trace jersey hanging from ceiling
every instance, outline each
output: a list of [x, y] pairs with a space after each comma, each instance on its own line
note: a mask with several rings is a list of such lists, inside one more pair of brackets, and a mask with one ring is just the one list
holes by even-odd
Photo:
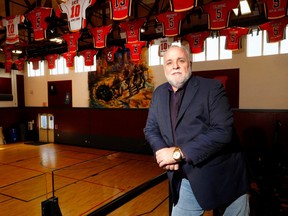
[[12, 52], [14, 47], [13, 45], [5, 45], [3, 50], [5, 54], [5, 62], [9, 61], [12, 62], [13, 60], [13, 56]]
[[119, 24], [120, 28], [124, 30], [126, 34], [126, 43], [132, 43], [138, 41], [140, 41], [140, 29], [143, 25], [146, 20], [146, 18], [142, 18], [138, 20], [122, 22]]
[[86, 27], [86, 10], [89, 6], [93, 5], [96, 1], [97, 0], [68, 0], [64, 3], [61, 3], [56, 11], [56, 16], [60, 17], [61, 13], [65, 13], [67, 16], [68, 25], [69, 29], [71, 32], [75, 32], [81, 30], [81, 29]]
[[32, 69], [34, 70], [38, 70], [39, 68], [39, 63], [41, 60], [41, 58], [39, 57], [32, 57], [28, 59], [32, 64]]
[[90, 30], [91, 35], [92, 33], [93, 39], [93, 43], [95, 48], [102, 48], [106, 46], [107, 35], [112, 31], [112, 24], [109, 25], [100, 27], [95, 27], [91, 29]]
[[84, 58], [84, 62], [85, 66], [92, 66], [94, 63], [94, 56], [97, 55], [98, 51], [99, 50], [91, 49], [86, 49], [88, 50], [84, 50], [80, 52], [80, 56], [81, 54]]
[[4, 64], [5, 68], [5, 72], [7, 73], [11, 73], [12, 65], [13, 63], [10, 61], [5, 61]]
[[159, 38], [154, 40], [154, 44], [157, 45], [159, 45], [158, 51], [158, 55], [159, 57], [163, 57], [165, 53], [174, 41], [174, 37], [165, 37], [163, 38]]
[[176, 36], [180, 34], [181, 30], [181, 22], [183, 18], [185, 18], [186, 13], [184, 12], [178, 13], [180, 12], [165, 12], [167, 13], [163, 13], [156, 16], [156, 20], [162, 24], [163, 34], [163, 36]]
[[1, 27], [6, 27], [6, 44], [14, 44], [18, 42], [19, 42], [18, 24], [23, 23], [25, 18], [24, 15], [18, 15], [14, 16], [10, 16], [2, 19], [2, 23]]
[[278, 42], [284, 39], [285, 39], [285, 31], [284, 31], [288, 22], [288, 17], [285, 17], [280, 19], [271, 21], [263, 24], [258, 27], [261, 30], [266, 30], [268, 35], [267, 36], [267, 42], [270, 43], [274, 42]]
[[126, 48], [130, 50], [130, 53], [131, 61], [138, 61], [142, 58], [141, 57], [142, 48], [147, 45], [145, 44], [148, 42], [144, 41], [137, 41], [139, 42], [129, 43], [125, 44]]
[[282, 18], [286, 16], [287, 8], [287, 4], [288, 0], [260, 0], [259, 3], [264, 3], [264, 7], [265, 17], [270, 20], [273, 19], [277, 19]]
[[106, 56], [106, 61], [109, 62], [113, 62], [114, 60], [114, 54], [119, 50], [117, 49], [121, 49], [122, 48], [117, 46], [114, 46], [110, 47], [105, 47], [103, 51]]
[[50, 55], [46, 55], [45, 58], [47, 61], [48, 69], [54, 69], [55, 67], [55, 63], [59, 56], [58, 54], [48, 54]]
[[48, 23], [44, 20], [48, 17], [51, 17], [52, 13], [52, 8], [44, 7], [38, 7], [40, 8], [36, 8], [28, 13], [26, 16], [27, 19], [31, 22], [34, 34], [34, 40], [38, 41], [42, 40], [46, 38], [46, 30], [48, 26]]
[[20, 59], [16, 59], [14, 62], [18, 70], [19, 71], [23, 71], [24, 70], [24, 66], [25, 58], [18, 58]]
[[109, 0], [110, 14], [110, 19], [117, 20], [121, 20], [125, 19], [132, 14], [131, 13], [132, 0]]
[[61, 55], [65, 58], [66, 62], [66, 66], [69, 68], [70, 67], [74, 67], [74, 57], [76, 56], [76, 52], [66, 52]]
[[210, 31], [205, 31], [203, 32], [191, 33], [183, 36], [182, 39], [187, 41], [189, 45], [191, 53], [198, 54], [196, 53], [200, 53], [204, 51], [204, 43], [207, 37], [210, 36]]
[[78, 39], [80, 38], [81, 34], [79, 31], [78, 32], [68, 33], [63, 35], [62, 37], [66, 42], [68, 47], [68, 51], [77, 51], [78, 49]]
[[202, 6], [204, 12], [208, 13], [208, 29], [215, 30], [223, 29], [224, 28], [228, 27], [229, 22], [232, 9], [237, 8], [239, 5], [239, 0], [221, 0], [223, 1], [212, 2]]
[[186, 11], [190, 10], [196, 6], [197, 6], [197, 0], [169, 0], [170, 1], [170, 5], [171, 11], [178, 12]]
[[239, 50], [241, 47], [242, 49], [242, 36], [243, 36], [247, 35], [250, 31], [250, 28], [236, 27], [228, 27], [230, 28], [223, 29], [219, 31], [220, 35], [226, 37], [225, 45], [225, 49], [230, 50]]

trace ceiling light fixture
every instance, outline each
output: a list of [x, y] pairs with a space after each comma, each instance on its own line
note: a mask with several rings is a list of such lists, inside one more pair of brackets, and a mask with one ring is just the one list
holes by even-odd
[[12, 53], [15, 54], [22, 54], [22, 51], [20, 50], [13, 50]]
[[58, 37], [49, 39], [49, 41], [54, 42], [60, 44], [62, 44], [63, 40], [60, 38], [56, 38]]

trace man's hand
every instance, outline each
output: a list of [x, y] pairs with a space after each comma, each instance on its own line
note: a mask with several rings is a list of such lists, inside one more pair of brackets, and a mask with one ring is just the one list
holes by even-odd
[[167, 170], [177, 170], [179, 169], [179, 165], [173, 158], [173, 152], [175, 148], [176, 147], [172, 147], [168, 148], [163, 148], [157, 151], [155, 155], [156, 156], [156, 160], [159, 166], [160, 167]]

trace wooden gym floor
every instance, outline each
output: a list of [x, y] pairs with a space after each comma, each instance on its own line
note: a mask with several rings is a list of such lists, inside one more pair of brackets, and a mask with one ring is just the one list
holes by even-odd
[[[55, 196], [58, 197], [60, 209], [63, 216], [80, 216], [89, 214], [104, 205], [134, 188], [162, 174], [163, 170], [159, 168], [153, 157], [148, 155], [143, 155], [105, 150], [56, 144], [50, 143], [42, 145], [36, 145], [20, 143], [0, 145], [0, 209], [1, 215], [10, 216], [21, 215], [38, 216], [42, 214], [41, 203], [42, 202], [52, 197], [52, 171], [54, 171], [54, 180]], [[152, 215], [169, 216], [168, 181], [165, 181], [150, 189], [126, 204], [117, 209], [109, 215], [125, 215], [129, 216]], [[204, 215], [213, 215], [208, 212]]]
[[[152, 156], [111, 151], [55, 144], [35, 145], [30, 145], [22, 143], [10, 144], [0, 145], [0, 209], [1, 215], [9, 216], [20, 215], [38, 216], [41, 215], [41, 202], [52, 196], [52, 178], [51, 171], [54, 170], [55, 194], [58, 198], [62, 215], [87, 215], [108, 202], [122, 195], [128, 191], [149, 180], [159, 175], [163, 172], [157, 165]], [[119, 208], [110, 215], [159, 215], [159, 210], [162, 215], [168, 215], [168, 180], [151, 189], [136, 199], [126, 204], [126, 208], [124, 211]]]

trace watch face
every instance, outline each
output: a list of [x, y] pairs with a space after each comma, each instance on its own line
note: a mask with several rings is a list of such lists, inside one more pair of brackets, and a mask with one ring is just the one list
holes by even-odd
[[180, 159], [181, 155], [179, 151], [176, 151], [176, 153], [175, 151], [173, 155], [174, 159]]

